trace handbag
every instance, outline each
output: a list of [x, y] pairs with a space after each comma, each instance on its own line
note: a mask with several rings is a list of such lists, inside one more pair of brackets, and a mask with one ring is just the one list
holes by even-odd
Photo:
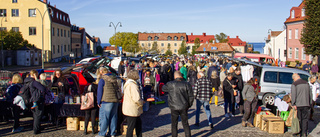
[[86, 93], [87, 94], [81, 96], [81, 105], [80, 110], [87, 110], [93, 108], [94, 108], [94, 94], [93, 92], [90, 92]]
[[[237, 90], [233, 89], [234, 90], [234, 94], [232, 95], [237, 96]], [[232, 87], [232, 85], [229, 80], [227, 80], [231, 87]]]
[[297, 117], [297, 110], [294, 109], [293, 112], [292, 124], [291, 129], [293, 134], [298, 134], [300, 131], [300, 126], [299, 121]]
[[119, 89], [120, 88], [115, 88], [117, 85], [113, 83], [114, 88], [119, 90], [114, 90], [116, 97], [118, 100], [122, 100], [123, 96]]

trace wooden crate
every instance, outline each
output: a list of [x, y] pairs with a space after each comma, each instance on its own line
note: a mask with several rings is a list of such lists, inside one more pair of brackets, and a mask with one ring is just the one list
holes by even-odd
[[269, 121], [268, 119], [267, 125], [267, 129], [268, 133], [272, 133], [283, 134], [284, 132], [284, 122], [281, 118], [280, 120], [270, 119]]
[[66, 120], [67, 130], [69, 130], [74, 131], [79, 130], [79, 125], [80, 123], [79, 118], [75, 117], [68, 117]]
[[271, 120], [281, 120], [281, 118], [276, 116], [272, 116], [274, 117], [266, 117], [262, 118], [260, 129], [263, 131], [267, 131], [268, 121]]

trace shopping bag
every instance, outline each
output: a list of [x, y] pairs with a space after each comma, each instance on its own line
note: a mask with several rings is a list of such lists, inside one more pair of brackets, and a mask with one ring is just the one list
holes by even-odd
[[285, 120], [285, 124], [287, 127], [291, 127], [292, 123], [293, 114], [295, 113], [293, 113], [294, 111], [295, 110], [291, 109], [288, 117], [286, 121]]
[[81, 96], [81, 105], [80, 110], [86, 110], [90, 109], [94, 107], [94, 96], [93, 92], [90, 92], [86, 93], [87, 94]]
[[285, 121], [286, 121], [289, 115], [290, 111], [281, 111], [280, 117]]
[[293, 114], [292, 123], [291, 129], [293, 134], [298, 134], [300, 131], [300, 126], [299, 121], [297, 117], [297, 110], [294, 109], [293, 112], [294, 110]]

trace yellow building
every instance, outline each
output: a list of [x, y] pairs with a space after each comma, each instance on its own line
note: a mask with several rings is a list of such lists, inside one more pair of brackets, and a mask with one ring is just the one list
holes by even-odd
[[[54, 6], [49, 5], [46, 0], [41, 1], [39, 0], [0, 0], [0, 17], [6, 17], [7, 22], [3, 21], [2, 23], [3, 29], [9, 30], [20, 31], [22, 34], [24, 39], [28, 40], [29, 43], [34, 44], [37, 48], [42, 49], [42, 39], [43, 37], [44, 54], [45, 58], [44, 59], [46, 62], [51, 60], [58, 61], [63, 57], [68, 58], [71, 51], [71, 26], [69, 16], [68, 14], [58, 9]], [[42, 29], [42, 20], [43, 21], [43, 31]], [[44, 35], [42, 37], [42, 30]]]
[[170, 45], [170, 50], [171, 50], [173, 54], [178, 54], [178, 51], [181, 46], [182, 42], [186, 40], [186, 33], [138, 33], [138, 41], [139, 45], [142, 49], [142, 53], [144, 51], [148, 51], [153, 52], [151, 51], [150, 51], [154, 42], [158, 43], [157, 44], [158, 49], [160, 53], [161, 54], [165, 54], [168, 48], [169, 43]]
[[71, 51], [74, 55], [74, 57], [79, 58], [81, 58], [81, 33], [78, 26], [72, 25], [71, 30], [72, 34], [71, 36], [72, 40], [71, 38], [72, 43], [71, 41], [72, 45], [71, 43], [72, 46]]

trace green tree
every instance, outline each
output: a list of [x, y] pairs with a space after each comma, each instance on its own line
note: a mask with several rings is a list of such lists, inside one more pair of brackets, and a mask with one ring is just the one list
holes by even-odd
[[214, 39], [210, 39], [209, 42], [209, 43], [213, 43]]
[[[21, 33], [22, 32], [16, 32], [12, 30], [8, 31], [4, 30], [0, 33], [2, 34], [3, 45], [3, 49], [6, 50], [16, 50], [24, 46], [31, 47], [33, 46], [28, 42], [28, 41], [24, 39]], [[1, 44], [1, 39], [0, 42]]]
[[216, 39], [219, 43], [227, 43], [228, 42], [227, 35], [221, 32], [218, 36], [218, 34], [215, 35]]
[[186, 45], [186, 42], [184, 41], [182, 41], [181, 45], [178, 51], [178, 54], [183, 55], [187, 55], [188, 53]]
[[100, 45], [96, 47], [96, 52], [98, 55], [102, 55], [103, 51], [102, 45], [101, 47]]
[[138, 34], [130, 32], [118, 32], [110, 38], [109, 39], [109, 43], [112, 45], [121, 46], [123, 49], [124, 50], [128, 52], [136, 52], [140, 51], [140, 47], [138, 43]]
[[302, 36], [300, 40], [300, 42], [304, 45], [305, 49], [305, 53], [311, 55], [315, 56], [319, 56], [320, 54], [320, 23], [319, 25], [320, 18], [319, 13], [320, 15], [320, 1], [318, 0], [305, 0], [305, 17], [304, 27], [302, 31]]
[[194, 46], [197, 48], [200, 47], [200, 39], [199, 38], [195, 38], [194, 42]]
[[169, 46], [171, 46], [170, 43], [168, 43], [167, 50], [165, 54], [166, 55], [172, 55], [171, 47]]
[[151, 52], [153, 52], [157, 54], [159, 54], [158, 45], [156, 41], [154, 41], [152, 45]]

